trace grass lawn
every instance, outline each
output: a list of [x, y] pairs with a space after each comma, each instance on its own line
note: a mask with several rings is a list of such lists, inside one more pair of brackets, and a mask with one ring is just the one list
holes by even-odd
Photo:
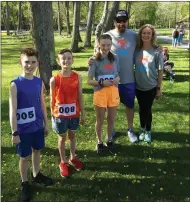
[[[94, 127], [95, 121], [95, 113], [92, 101], [92, 88], [86, 84], [87, 78], [87, 66], [88, 58], [92, 55], [93, 49], [86, 49], [79, 53], [74, 53], [74, 60], [73, 69], [80, 73], [83, 77], [83, 88], [87, 117], [86, 125], [81, 127], [77, 135], [77, 154], [85, 165], [85, 170], [81, 172], [74, 172], [70, 179], [65, 180], [60, 177], [58, 165], [59, 161], [59, 156], [57, 148], [57, 135], [52, 132], [51, 128], [49, 104], [49, 98], [46, 97], [49, 118], [50, 134], [46, 139], [46, 147], [43, 149], [41, 157], [41, 169], [44, 174], [52, 177], [55, 181], [55, 185], [50, 187], [45, 188], [37, 185], [32, 185], [33, 198], [32, 202], [49, 201], [80, 202], [131, 201], [137, 201], [142, 202], [147, 201], [156, 202], [190, 201], [190, 151], [189, 120], [189, 54], [187, 50], [169, 48], [170, 52], [170, 59], [175, 62], [176, 80], [173, 85], [168, 80], [164, 80], [163, 85], [163, 97], [159, 100], [154, 102], [153, 109], [153, 141], [151, 145], [140, 143], [134, 145], [130, 144], [126, 135], [127, 124], [123, 106], [119, 105], [115, 127], [117, 132], [115, 141], [117, 148], [117, 155], [111, 155], [107, 153], [101, 156], [97, 155], [95, 149], [96, 140]], [[15, 147], [11, 145], [10, 128], [8, 112], [8, 92], [10, 81], [21, 73], [21, 69], [18, 64], [19, 56], [19, 51], [21, 47], [31, 47], [31, 41], [25, 42], [14, 41], [10, 36], [2, 35], [2, 80], [1, 131], [1, 160], [2, 164], [1, 171], [1, 181], [2, 185], [1, 196], [1, 202], [19, 201], [20, 177], [18, 167], [18, 157], [15, 152]], [[62, 38], [56, 34], [55, 38], [56, 54], [61, 48], [69, 47], [71, 38], [66, 37]], [[136, 101], [135, 108], [134, 130], [138, 133], [139, 127], [138, 106]], [[104, 136], [106, 136], [106, 128], [104, 125]], [[69, 148], [67, 147], [67, 154], [69, 154]]]

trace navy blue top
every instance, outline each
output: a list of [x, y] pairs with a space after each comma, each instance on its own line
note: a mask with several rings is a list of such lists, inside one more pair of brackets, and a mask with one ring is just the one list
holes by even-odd
[[21, 76], [18, 77], [11, 81], [15, 83], [17, 88], [17, 129], [20, 135], [21, 134], [31, 133], [43, 128], [43, 116], [41, 104], [41, 95], [42, 83], [42, 79], [39, 78], [34, 76], [32, 80], [27, 79]]

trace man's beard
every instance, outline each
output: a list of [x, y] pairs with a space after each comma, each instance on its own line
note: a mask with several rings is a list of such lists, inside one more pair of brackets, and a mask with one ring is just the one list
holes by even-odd
[[126, 26], [118, 26], [118, 29], [120, 33], [124, 33], [126, 29]]

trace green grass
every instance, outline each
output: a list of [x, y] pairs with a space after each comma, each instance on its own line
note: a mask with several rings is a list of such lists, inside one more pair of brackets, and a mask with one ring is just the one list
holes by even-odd
[[[77, 154], [84, 163], [86, 168], [81, 172], [74, 172], [70, 179], [65, 180], [60, 177], [58, 165], [59, 161], [59, 156], [57, 148], [57, 135], [53, 133], [51, 129], [49, 105], [49, 98], [46, 97], [49, 118], [50, 134], [46, 139], [46, 147], [43, 149], [41, 157], [41, 168], [42, 172], [52, 177], [56, 182], [54, 186], [45, 188], [37, 185], [32, 185], [33, 201], [37, 202], [42, 201], [63, 201], [67, 202], [72, 201], [88, 201], [92, 202], [119, 201], [137, 201], [142, 202], [147, 201], [158, 202], [171, 201], [190, 201], [190, 179], [189, 175], [190, 167], [189, 109], [189, 55], [187, 50], [179, 49], [171, 49], [169, 44], [170, 55], [170, 59], [175, 62], [176, 77], [176, 81], [173, 85], [166, 79], [163, 83], [163, 97], [159, 100], [154, 102], [153, 109], [153, 141], [151, 145], [141, 143], [134, 145], [130, 144], [125, 134], [127, 126], [123, 105], [119, 105], [116, 122], [116, 141], [118, 153], [113, 156], [107, 153], [100, 157], [96, 154], [95, 149], [96, 140], [94, 131], [95, 117], [94, 108], [92, 102], [92, 88], [86, 84], [87, 76], [87, 65], [89, 56], [93, 53], [93, 49], [87, 49], [79, 53], [74, 53], [75, 61], [73, 66], [83, 77], [83, 87], [87, 118], [86, 125], [81, 127], [77, 135]], [[2, 128], [1, 132], [2, 136], [1, 141], [2, 160], [1, 177], [2, 188], [1, 197], [1, 202], [19, 201], [19, 193], [20, 179], [18, 167], [18, 157], [15, 153], [15, 147], [11, 145], [10, 130], [8, 111], [8, 92], [10, 81], [21, 73], [21, 69], [18, 64], [19, 54], [19, 49], [22, 47], [31, 46], [31, 40], [26, 43], [12, 40], [9, 36], [2, 35], [2, 89], [1, 122]], [[56, 54], [59, 49], [69, 47], [71, 39], [66, 37], [62, 38], [56, 34], [55, 38]], [[139, 126], [138, 105], [135, 101], [135, 113], [134, 126], [135, 132], [138, 132]], [[106, 134], [106, 124], [104, 127], [104, 137]], [[67, 155], [69, 155], [69, 147], [67, 147]], [[168, 44], [161, 44], [165, 46]]]

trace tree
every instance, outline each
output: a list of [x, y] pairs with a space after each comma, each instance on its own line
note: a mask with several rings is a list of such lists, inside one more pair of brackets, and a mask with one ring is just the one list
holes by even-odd
[[67, 36], [70, 36], [71, 34], [70, 22], [69, 13], [69, 1], [65, 1], [65, 5], [66, 19], [67, 32]]
[[[127, 3], [126, 1], [126, 10], [130, 19], [131, 16], [131, 8], [132, 2], [128, 1]], [[128, 21], [128, 27], [129, 25], [129, 19]]]
[[22, 22], [22, 3], [23, 2], [19, 1], [19, 5], [18, 14], [18, 21], [17, 32], [21, 30]]
[[91, 47], [91, 40], [92, 24], [94, 12], [94, 1], [90, 1], [89, 4], [88, 20], [87, 21], [86, 36], [84, 44], [84, 47]]
[[7, 1], [6, 3], [6, 27], [7, 35], [10, 35], [10, 32], [9, 27], [10, 23], [9, 10], [9, 6]]
[[102, 30], [106, 20], [108, 11], [108, 1], [105, 1], [104, 6], [104, 8], [102, 16], [100, 21], [96, 28], [95, 35], [96, 35], [96, 39], [97, 41], [102, 32]]
[[80, 15], [80, 3], [78, 0], [77, 2], [73, 2], [74, 8], [73, 24], [72, 39], [71, 46], [71, 50], [74, 52], [78, 52], [79, 50], [78, 44], [79, 40], [79, 31]]
[[118, 1], [114, 1], [116, 2], [113, 2], [112, 6], [109, 12], [108, 13], [107, 18], [105, 24], [105, 25], [102, 30], [103, 33], [109, 31], [112, 27], [113, 23], [113, 19], [115, 15], [117, 10], [118, 10], [119, 6], [119, 2]]
[[60, 11], [60, 3], [58, 0], [57, 4], [58, 10], [58, 31], [61, 36], [62, 28], [61, 18]]
[[33, 20], [32, 18], [33, 27], [33, 37], [34, 43], [36, 48], [39, 53], [39, 61], [40, 63], [39, 68], [40, 76], [45, 84], [45, 88], [49, 91], [49, 81], [52, 76], [52, 69], [56, 63], [55, 60], [55, 53], [54, 38], [53, 21], [53, 17], [52, 2], [47, 2], [43, 1], [39, 2], [35, 1], [31, 1], [31, 7]]

